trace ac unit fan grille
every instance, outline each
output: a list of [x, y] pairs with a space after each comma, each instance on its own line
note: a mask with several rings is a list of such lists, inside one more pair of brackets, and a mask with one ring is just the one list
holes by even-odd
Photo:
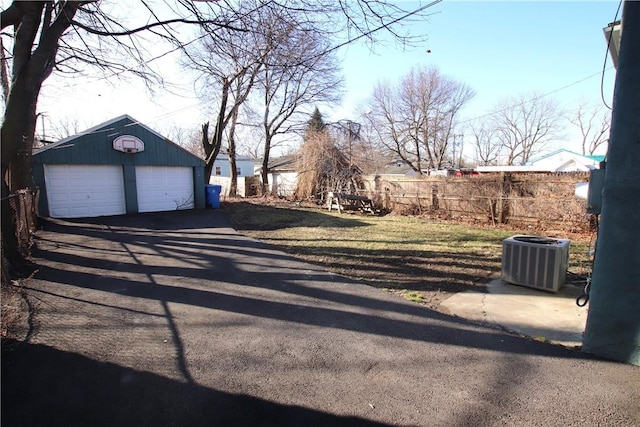
[[522, 238], [535, 236], [514, 236], [503, 241], [502, 272], [502, 279], [508, 282], [543, 290], [555, 292], [564, 284], [568, 264], [569, 246], [569, 240], [553, 239], [555, 243], [539, 240], [544, 238], [526, 239]]

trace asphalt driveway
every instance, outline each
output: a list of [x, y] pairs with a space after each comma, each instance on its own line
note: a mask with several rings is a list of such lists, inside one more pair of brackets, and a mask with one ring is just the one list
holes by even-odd
[[596, 425], [640, 426], [640, 368], [596, 359], [573, 350], [529, 340], [437, 312], [301, 262], [235, 232], [218, 210], [200, 210], [71, 221], [50, 220], [36, 236], [35, 261], [42, 266], [28, 285], [28, 297], [34, 311], [26, 343], [3, 343], [2, 374], [2, 426], [69, 425], [153, 426], [164, 425], [474, 425]]

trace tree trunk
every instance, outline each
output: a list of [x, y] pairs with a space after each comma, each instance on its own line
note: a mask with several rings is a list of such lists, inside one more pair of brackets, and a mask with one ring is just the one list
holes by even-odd
[[269, 191], [269, 182], [268, 175], [269, 171], [268, 166], [269, 162], [271, 139], [271, 137], [267, 131], [265, 138], [265, 143], [261, 170], [262, 188], [261, 186], [263, 196], [267, 195]]
[[32, 153], [34, 145], [36, 120], [36, 109], [37, 101], [33, 101], [29, 108], [27, 119], [27, 128], [22, 139], [16, 158], [10, 167], [11, 173], [11, 180], [10, 187], [13, 192], [21, 189], [33, 188], [35, 185], [32, 175]]
[[9, 170], [9, 176], [3, 176], [4, 179], [8, 179], [9, 191], [15, 191], [22, 188], [32, 187], [31, 168], [31, 153], [33, 145], [35, 127], [37, 99], [41, 84], [37, 79], [29, 78], [28, 73], [21, 73], [14, 82], [8, 97], [3, 121], [0, 133], [2, 144], [2, 159], [3, 169]]
[[203, 144], [206, 156], [205, 175], [205, 184], [208, 184], [210, 179], [214, 163], [221, 148], [223, 134], [225, 123], [225, 112], [227, 107], [229, 87], [230, 87], [228, 79], [224, 77], [223, 82], [221, 103], [214, 133], [213, 140], [209, 141], [208, 138], [208, 122], [206, 125], [206, 136], [205, 133], [205, 125], [203, 125]]
[[209, 124], [208, 122], [202, 125], [202, 144], [204, 149], [205, 155], [205, 174], [204, 172], [205, 185], [209, 184], [213, 168], [213, 165], [218, 154], [219, 154], [221, 141], [219, 141], [217, 145], [215, 142], [215, 135], [214, 140], [210, 141], [208, 134]]
[[[2, 54], [0, 58], [0, 80], [2, 85], [2, 89], [3, 99], [5, 103], [8, 98], [10, 90], [10, 83], [8, 71], [8, 67], [6, 55]], [[0, 39], [0, 51], [4, 52], [5, 51], [3, 42], [1, 37]]]
[[201, 143], [204, 151], [205, 157], [205, 174], [204, 172], [205, 185], [209, 184], [211, 176], [213, 166], [213, 162], [209, 162], [208, 159], [213, 151], [213, 147], [210, 142], [208, 134], [209, 126], [209, 122], [207, 122], [202, 125], [201, 132]]
[[18, 244], [15, 229], [15, 220], [9, 204], [9, 195], [19, 189], [33, 187], [33, 181], [31, 171], [31, 154], [34, 136], [37, 99], [41, 84], [30, 79], [27, 72], [20, 74], [13, 84], [7, 100], [4, 118], [0, 132], [2, 162], [2, 253], [12, 269], [18, 268], [23, 260], [18, 250]]
[[231, 175], [230, 180], [229, 196], [234, 198], [237, 194], [237, 168], [236, 155], [235, 132], [237, 122], [238, 112], [237, 108], [233, 110], [231, 118], [231, 124], [229, 129], [228, 140], [228, 155], [230, 166]]
[[[15, 226], [8, 199], [9, 194], [21, 188], [28, 188], [34, 186], [31, 171], [31, 155], [34, 137], [37, 101], [42, 84], [53, 70], [60, 38], [69, 26], [80, 4], [79, 2], [64, 2], [61, 10], [58, 11], [54, 22], [50, 21], [51, 15], [46, 13], [43, 18], [42, 11], [46, 4], [50, 13], [51, 2], [14, 2], [3, 13], [10, 9], [14, 12], [10, 21], [3, 22], [3, 27], [10, 25], [14, 28], [13, 74], [6, 99], [5, 111], [0, 132], [2, 175], [2, 252], [8, 261], [15, 263], [22, 260], [18, 251]], [[39, 29], [40, 38], [35, 42]]]

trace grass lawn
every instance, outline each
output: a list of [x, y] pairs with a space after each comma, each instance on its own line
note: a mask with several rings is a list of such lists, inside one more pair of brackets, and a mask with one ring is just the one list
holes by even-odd
[[[380, 216], [368, 216], [356, 214], [342, 214], [324, 209], [298, 207], [294, 204], [280, 203], [265, 204], [263, 199], [236, 199], [222, 203], [222, 209], [236, 229], [273, 247], [337, 273], [404, 296], [408, 299], [435, 307], [452, 293], [473, 289], [482, 289], [490, 279], [500, 277], [502, 240], [514, 234], [544, 234], [540, 232], [485, 228], [420, 218], [394, 215]], [[569, 281], [579, 281], [586, 275], [588, 240], [587, 236], [572, 241]]]

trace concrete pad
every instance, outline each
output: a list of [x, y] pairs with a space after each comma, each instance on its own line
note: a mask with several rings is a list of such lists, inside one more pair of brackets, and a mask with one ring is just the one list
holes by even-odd
[[468, 319], [498, 326], [508, 331], [528, 336], [541, 341], [546, 341], [571, 347], [581, 346], [587, 315], [587, 307], [577, 307], [575, 300], [582, 290], [578, 287], [566, 285], [556, 294], [510, 284], [497, 279], [490, 282], [487, 287], [487, 293], [471, 292], [458, 293], [441, 303], [451, 314]]

